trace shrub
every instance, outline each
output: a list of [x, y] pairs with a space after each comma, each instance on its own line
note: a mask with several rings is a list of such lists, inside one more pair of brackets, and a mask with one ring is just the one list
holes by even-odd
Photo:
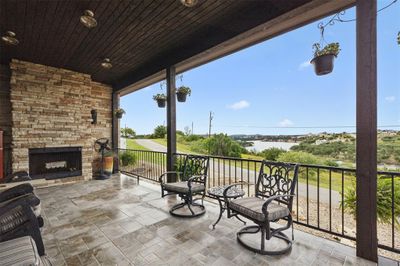
[[[377, 183], [377, 217], [379, 222], [387, 224], [392, 224], [392, 182], [391, 178], [379, 177]], [[356, 215], [356, 184], [353, 182], [352, 186], [345, 190], [344, 195], [344, 201], [341, 202], [341, 207], [343, 208], [355, 217]], [[395, 217], [394, 222], [398, 228], [400, 225], [399, 220], [397, 219], [400, 213], [400, 181], [396, 179], [394, 181], [394, 211]]]
[[319, 159], [315, 156], [309, 153], [300, 151], [299, 152], [295, 151], [289, 151], [291, 152], [282, 153], [278, 156], [277, 161], [292, 163], [308, 164], [315, 165], [320, 163]]
[[137, 159], [135, 153], [131, 151], [124, 151], [126, 152], [122, 152], [119, 156], [120, 162], [122, 167], [123, 166], [134, 166], [136, 163]]
[[262, 151], [260, 155], [266, 159], [266, 160], [273, 161], [277, 161], [278, 158], [281, 154], [286, 152], [286, 151], [280, 148], [270, 148]]
[[203, 137], [198, 135], [192, 135], [194, 134], [186, 136], [185, 137], [185, 141], [190, 142], [196, 141], [200, 139], [203, 139]]

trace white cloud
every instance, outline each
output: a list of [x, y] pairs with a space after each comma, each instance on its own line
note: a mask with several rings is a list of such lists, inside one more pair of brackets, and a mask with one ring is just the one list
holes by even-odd
[[227, 106], [227, 108], [235, 110], [243, 109], [249, 107], [250, 105], [250, 103], [245, 100], [242, 100], [240, 101]]
[[298, 70], [302, 70], [311, 66], [310, 60], [309, 62], [308, 60], [303, 62], [298, 66]]
[[284, 119], [283, 120], [279, 122], [279, 125], [282, 127], [288, 127], [293, 125], [293, 122], [290, 120], [286, 118]]
[[385, 100], [389, 102], [393, 102], [397, 99], [396, 98], [395, 96], [389, 96], [385, 97]]

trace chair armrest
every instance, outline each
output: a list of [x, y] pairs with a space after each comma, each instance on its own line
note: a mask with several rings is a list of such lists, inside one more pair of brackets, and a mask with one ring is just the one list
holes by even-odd
[[227, 196], [228, 191], [233, 187], [240, 185], [246, 184], [246, 182], [242, 181], [244, 182], [240, 182], [238, 183], [232, 184], [228, 186], [224, 189], [223, 194], [224, 201], [228, 203], [229, 202]]
[[192, 182], [200, 182], [205, 183], [202, 181], [198, 181], [196, 180], [204, 177], [206, 177], [206, 175], [194, 175], [190, 177], [187, 182], [188, 182], [188, 187], [191, 188]]
[[20, 202], [29, 206], [33, 208], [34, 207], [39, 205], [40, 204], [40, 200], [35, 194], [31, 193], [27, 194], [12, 198], [6, 201], [0, 202], [0, 208], [8, 205], [14, 202]]
[[31, 193], [33, 193], [34, 188], [33, 187], [30, 183], [24, 183], [10, 188], [0, 192], [0, 202], [6, 201], [19, 196]]
[[24, 178], [25, 182], [27, 180], [31, 180], [30, 176], [29, 176], [28, 172], [24, 171], [19, 171], [17, 172], [12, 173], [8, 175], [7, 175], [3, 181], [5, 183], [7, 183], [12, 182], [15, 177], [22, 178]]
[[164, 184], [163, 179], [167, 174], [174, 174], [172, 173], [178, 174], [178, 178], [181, 173], [182, 175], [182, 172], [174, 171], [167, 171], [160, 175], [159, 180], [159, 181], [162, 185], [163, 182]]
[[294, 195], [284, 194], [286, 195], [275, 195], [267, 198], [266, 202], [264, 203], [262, 207], [262, 211], [267, 218], [268, 213], [268, 209], [267, 211], [268, 206], [271, 202], [280, 198], [289, 197], [294, 197]]

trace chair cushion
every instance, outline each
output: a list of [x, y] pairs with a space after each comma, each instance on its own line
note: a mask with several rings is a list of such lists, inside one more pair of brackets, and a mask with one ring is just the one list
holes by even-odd
[[[164, 189], [171, 192], [182, 193], [189, 193], [188, 182], [175, 182], [173, 183], [165, 183], [162, 185]], [[192, 192], [200, 192], [205, 190], [205, 188], [204, 184], [193, 182], [192, 185]]]
[[8, 265], [42, 265], [41, 259], [38, 254], [34, 240], [28, 236], [18, 238], [0, 243], [0, 264], [5, 266]]
[[[255, 197], [249, 197], [245, 198], [240, 198], [230, 201], [229, 205], [230, 209], [231, 209], [240, 214], [242, 214], [258, 221], [265, 221], [265, 216], [262, 211], [262, 207], [266, 200], [261, 198]], [[267, 220], [271, 221], [286, 217], [290, 213], [288, 208], [284, 205], [280, 205], [272, 201], [268, 206], [267, 210], [268, 214]]]

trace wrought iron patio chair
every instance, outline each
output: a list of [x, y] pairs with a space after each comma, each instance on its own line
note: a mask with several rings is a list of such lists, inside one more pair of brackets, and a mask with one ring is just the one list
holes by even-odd
[[[228, 198], [225, 198], [229, 218], [240, 215], [252, 221], [257, 225], [245, 226], [237, 232], [237, 239], [240, 244], [246, 248], [257, 253], [268, 255], [278, 255], [283, 254], [291, 250], [293, 237], [293, 227], [292, 208], [294, 195], [298, 177], [298, 165], [263, 161], [260, 170], [255, 189], [255, 197], [240, 198], [229, 201]], [[266, 249], [265, 240], [270, 240], [273, 236], [284, 241], [286, 245], [282, 248], [272, 250]], [[242, 236], [246, 234], [255, 234], [261, 232], [261, 239], [260, 248], [251, 245], [245, 241]], [[276, 222], [281, 219], [286, 220], [285, 226], [273, 229], [270, 225], [271, 222]], [[292, 239], [282, 232], [292, 226]], [[224, 189], [224, 198], [230, 189], [239, 184], [234, 184]]]
[[32, 203], [38, 200], [36, 196], [32, 194], [28, 194], [5, 202], [0, 203], [0, 242], [9, 240], [25, 236], [30, 236], [34, 239], [39, 255], [41, 256], [45, 255], [44, 247], [39, 226], [38, 220], [31, 207]]
[[[206, 194], [206, 186], [209, 163], [209, 158], [205, 156], [191, 155], [187, 155], [184, 161], [183, 172], [171, 171], [162, 174], [159, 178], [161, 185], [161, 191], [162, 197], [169, 195], [178, 195], [184, 201], [175, 205], [169, 211], [171, 215], [182, 217], [196, 217], [205, 213], [205, 208], [203, 204], [203, 200]], [[164, 179], [167, 175], [177, 174], [178, 182], [166, 183]], [[183, 207], [187, 206], [190, 212], [189, 214], [175, 212]], [[193, 197], [200, 194], [201, 198], [195, 198]], [[195, 211], [196, 208], [200, 208], [200, 211]], [[201, 200], [201, 204], [196, 202]]]

